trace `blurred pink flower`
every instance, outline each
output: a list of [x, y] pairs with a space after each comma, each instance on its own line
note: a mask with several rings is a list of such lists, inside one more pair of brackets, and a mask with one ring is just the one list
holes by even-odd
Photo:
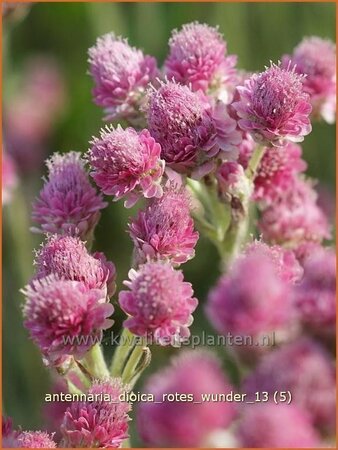
[[189, 326], [193, 323], [192, 312], [196, 309], [198, 302], [193, 296], [192, 285], [184, 280], [182, 271], [174, 270], [170, 264], [159, 262], [150, 262], [141, 266], [137, 272], [133, 269], [128, 272], [130, 280], [123, 283], [130, 289], [126, 291], [120, 291], [119, 298], [119, 305], [129, 316], [123, 325], [136, 335], [148, 337], [161, 345], [176, 345], [185, 338], [190, 336]]
[[317, 431], [312, 425], [307, 413], [297, 406], [293, 404], [275, 404], [270, 402], [268, 403], [258, 403], [251, 405], [244, 405], [244, 410], [238, 426], [237, 435], [241, 447], [246, 448], [310, 448], [321, 447], [320, 437]]
[[266, 355], [253, 372], [249, 374], [245, 380], [242, 388], [248, 395], [247, 400], [253, 399], [256, 392], [267, 391], [271, 396], [276, 391], [290, 391], [292, 396], [292, 403], [304, 409], [310, 416], [313, 424], [322, 428], [329, 432], [333, 432], [335, 428], [335, 369], [333, 361], [326, 350], [310, 339], [303, 338], [286, 345]]
[[40, 349], [47, 363], [59, 366], [70, 354], [81, 359], [87, 351], [102, 338], [102, 330], [112, 327], [113, 321], [107, 318], [113, 313], [114, 309], [111, 304], [107, 303], [102, 290], [96, 289], [89, 290], [83, 282], [57, 279], [54, 274], [39, 280], [34, 280], [22, 290], [26, 298], [26, 302], [23, 307], [24, 325], [28, 330], [32, 339]]
[[143, 196], [147, 198], [158, 197], [162, 195], [161, 179], [164, 171], [164, 161], [160, 159], [161, 147], [150, 135], [147, 129], [138, 133], [132, 128], [123, 129], [119, 124], [116, 129], [112, 127], [101, 130], [100, 138], [94, 138], [91, 149], [89, 151], [87, 156], [92, 170], [91, 175], [97, 184], [105, 194], [114, 196], [116, 200], [126, 196], [125, 206], [130, 207], [134, 205], [139, 197]]
[[189, 172], [197, 167], [196, 173], [199, 177], [212, 170], [215, 165], [209, 159], [216, 156], [232, 159], [238, 155], [238, 146], [241, 141], [241, 135], [236, 129], [236, 121], [229, 117], [225, 106], [219, 103], [213, 108], [207, 98], [200, 92], [192, 92], [188, 87], [171, 82], [162, 83], [158, 90], [149, 90], [147, 111], [148, 117], [148, 125], [150, 133], [161, 145], [163, 158], [172, 168], [181, 172]]
[[[151, 447], [202, 447], [209, 435], [214, 431], [228, 427], [235, 417], [235, 408], [233, 403], [210, 401], [202, 401], [202, 395], [215, 394], [227, 394], [232, 390], [232, 386], [225, 376], [215, 355], [209, 351], [183, 351], [179, 356], [172, 360], [171, 365], [154, 374], [148, 380], [143, 392], [153, 394], [156, 402], [145, 402], [140, 404], [137, 411], [137, 426], [141, 437], [146, 444]], [[193, 399], [184, 401], [173, 401], [166, 399], [162, 401], [164, 395], [174, 395], [178, 394], [185, 395], [193, 394]]]
[[17, 439], [19, 448], [29, 448], [33, 449], [38, 448], [56, 448], [57, 446], [53, 439], [53, 435], [50, 436], [48, 433], [40, 431], [24, 431], [19, 433]]
[[37, 266], [36, 274], [36, 278], [41, 279], [51, 274], [55, 274], [61, 279], [83, 282], [88, 289], [101, 289], [104, 295], [112, 296], [115, 291], [115, 282], [116, 272], [114, 263], [107, 261], [103, 253], [95, 253], [91, 255], [86, 248], [84, 243], [78, 238], [69, 236], [49, 235], [43, 247], [36, 253], [35, 265]]
[[9, 204], [11, 202], [13, 190], [14, 190], [18, 183], [16, 168], [13, 160], [3, 149], [2, 156], [2, 205]]
[[264, 145], [283, 146], [286, 141], [301, 142], [307, 134], [311, 133], [311, 124], [309, 118], [311, 107], [308, 94], [302, 91], [302, 76], [296, 73], [294, 68], [288, 66], [285, 70], [279, 65], [272, 64], [263, 73], [253, 75], [244, 82], [244, 86], [237, 87], [241, 100], [232, 104], [240, 118], [238, 124], [244, 130], [250, 132], [257, 142]]
[[103, 107], [106, 115], [105, 120], [114, 120], [123, 118], [132, 119], [138, 113], [146, 87], [152, 81], [154, 81], [159, 73], [157, 67], [155, 58], [147, 55], [144, 55], [142, 51], [130, 46], [127, 41], [120, 37], [116, 37], [113, 33], [110, 33], [98, 38], [95, 46], [91, 47], [88, 52], [89, 56], [90, 72], [95, 84], [93, 91], [94, 102], [98, 105]]
[[100, 210], [108, 206], [90, 183], [88, 175], [84, 167], [84, 163], [81, 158], [81, 154], [77, 152], [70, 152], [63, 155], [56, 153], [47, 161], [48, 176], [38, 197], [33, 204], [32, 219], [41, 226], [38, 228], [33, 228], [32, 231], [39, 232], [46, 232], [79, 236], [82, 240], [90, 239], [99, 220], [100, 216]]
[[[62, 446], [68, 448], [120, 448], [123, 442], [128, 436], [128, 424], [129, 418], [128, 413], [131, 409], [129, 403], [120, 400], [120, 396], [126, 392], [127, 387], [123, 385], [120, 379], [114, 377], [114, 379], [95, 381], [88, 391], [88, 400], [73, 402], [66, 412], [61, 426], [61, 430], [63, 437]], [[94, 399], [89, 401], [90, 396]]]
[[307, 75], [302, 80], [305, 92], [309, 93], [313, 109], [313, 116], [320, 116], [327, 122], [331, 124], [335, 122], [336, 108], [336, 45], [331, 41], [319, 37], [314, 36], [304, 38], [296, 47], [292, 55], [285, 55], [282, 60], [285, 67], [290, 64], [295, 65], [295, 72]]
[[170, 52], [165, 62], [165, 72], [169, 80], [174, 79], [176, 82], [190, 86], [195, 91], [201, 90], [212, 94], [216, 91], [228, 104], [237, 81], [236, 71], [235, 67], [237, 60], [236, 55], [226, 56], [227, 47], [222, 35], [218, 32], [217, 28], [196, 22], [183, 25], [181, 30], [174, 30], [169, 41]]
[[176, 265], [183, 263], [194, 257], [194, 248], [198, 240], [199, 236], [198, 232], [194, 231], [194, 222], [190, 214], [190, 199], [187, 193], [184, 189], [167, 188], [162, 198], [152, 200], [148, 205], [144, 211], [139, 211], [137, 217], [133, 219], [129, 225], [129, 233], [133, 240], [135, 247], [135, 256], [137, 263], [143, 263], [150, 259], [157, 260], [167, 260]]

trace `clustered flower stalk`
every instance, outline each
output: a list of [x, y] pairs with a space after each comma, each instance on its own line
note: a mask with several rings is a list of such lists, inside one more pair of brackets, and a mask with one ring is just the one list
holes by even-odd
[[[195, 22], [174, 31], [169, 43], [169, 54], [160, 70], [155, 59], [130, 46], [127, 41], [111, 33], [99, 38], [89, 52], [90, 73], [94, 80], [93, 101], [104, 109], [105, 120], [111, 122], [92, 139], [84, 156], [77, 152], [55, 154], [47, 161], [48, 175], [33, 208], [34, 231], [44, 235], [44, 243], [36, 253], [34, 277], [23, 290], [25, 301], [23, 308], [24, 324], [41, 353], [45, 364], [64, 378], [70, 392], [110, 393], [112, 402], [74, 402], [65, 410], [61, 423], [61, 446], [101, 448], [127, 446], [130, 403], [117, 400], [121, 393], [130, 392], [151, 360], [150, 344], [179, 347], [188, 336], [198, 302], [180, 267], [194, 256], [199, 233], [215, 245], [219, 253], [223, 275], [209, 295], [206, 307], [207, 317], [218, 333], [250, 334], [258, 339], [265, 333], [276, 332], [278, 344], [295, 336], [303, 325], [320, 335], [322, 324], [328, 325], [327, 339], [332, 339], [334, 318], [334, 262], [330, 250], [320, 246], [330, 235], [328, 221], [317, 203], [317, 195], [304, 173], [306, 167], [299, 144], [311, 131], [310, 117], [330, 119], [333, 106], [332, 45], [314, 38], [304, 41], [291, 56], [259, 73], [243, 74], [236, 67], [236, 57], [227, 53], [226, 43], [217, 29]], [[201, 406], [192, 422], [188, 413], [181, 411], [182, 427], [178, 424], [176, 414], [165, 410], [163, 404], [142, 404], [137, 426], [144, 441], [155, 446], [209, 446], [215, 430], [227, 428], [236, 417], [236, 410], [225, 405]], [[91, 251], [101, 211], [109, 205], [104, 196], [115, 201], [123, 200], [126, 208], [143, 202], [136, 215], [129, 220], [128, 231], [134, 245], [130, 271], [114, 307], [111, 302], [115, 292], [116, 268], [102, 253]], [[196, 391], [231, 392], [232, 384], [223, 376], [218, 360], [206, 352], [179, 356], [171, 367], [149, 381], [145, 389], [157, 394], [177, 391], [187, 384], [187, 370], [197, 378], [190, 388]], [[322, 391], [333, 385], [327, 354], [305, 339], [291, 343], [268, 356], [246, 380], [249, 392], [273, 389], [263, 375], [267, 373], [278, 380], [289, 354], [298, 354], [306, 367], [314, 362], [324, 369], [326, 384]], [[309, 397], [300, 391], [298, 406], [289, 414], [283, 411], [283, 423], [297, 422], [305, 437], [294, 438], [298, 445], [314, 446], [319, 439], [303, 410]], [[276, 442], [263, 442], [257, 434], [254, 419], [248, 413], [232, 439], [227, 434], [226, 446], [274, 446]], [[111, 362], [107, 364], [100, 341], [113, 322], [111, 318], [117, 306], [126, 314], [120, 339]], [[262, 357], [260, 350], [236, 349], [234, 356], [241, 376], [248, 371], [240, 371]], [[312, 412], [315, 425], [323, 428], [332, 404], [318, 402]], [[252, 209], [259, 213], [258, 228], [264, 238], [254, 241], [248, 234], [254, 227]], [[276, 427], [275, 409], [263, 405], [260, 416]], [[285, 376], [288, 388], [302, 391], [292, 367]], [[24, 437], [7, 426], [6, 437], [19, 446]], [[50, 437], [31, 434], [29, 444], [43, 438], [47, 447], [56, 446]], [[325, 309], [315, 302], [319, 295], [325, 295]], [[316, 47], [326, 52], [326, 58], [317, 56]], [[316, 276], [318, 270], [323, 272], [324, 284]], [[98, 189], [90, 182], [91, 175]]]

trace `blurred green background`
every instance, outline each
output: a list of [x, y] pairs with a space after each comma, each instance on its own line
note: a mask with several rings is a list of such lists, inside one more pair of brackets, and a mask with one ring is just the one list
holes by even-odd
[[[330, 3], [96, 3], [35, 3], [20, 20], [6, 19], [3, 31], [3, 95], [6, 106], [17, 95], [27, 58], [39, 54], [52, 56], [60, 66], [65, 80], [67, 101], [63, 112], [55, 122], [44, 157], [53, 151], [86, 150], [91, 136], [96, 135], [102, 124], [102, 111], [91, 102], [91, 80], [87, 73], [87, 49], [94, 43], [97, 36], [109, 31], [128, 37], [130, 43], [157, 57], [160, 65], [166, 56], [168, 39], [172, 29], [191, 21], [196, 20], [219, 26], [227, 41], [229, 54], [238, 54], [238, 66], [250, 71], [261, 70], [271, 61], [276, 61], [284, 54], [290, 52], [304, 36], [317, 35], [335, 40], [335, 4]], [[18, 291], [28, 281], [34, 270], [32, 250], [40, 244], [41, 238], [29, 232], [31, 201], [41, 187], [42, 170], [38, 167], [22, 176], [12, 203], [4, 208], [3, 247], [3, 387], [4, 413], [13, 417], [15, 425], [21, 425], [25, 429], [43, 428], [43, 397], [49, 389], [49, 372], [43, 367], [39, 353], [29, 340], [22, 325], [21, 310], [22, 295]], [[121, 203], [113, 203], [107, 208], [97, 229], [95, 247], [104, 252], [117, 266], [119, 285], [127, 276], [132, 246], [125, 229], [128, 218], [135, 210], [124, 211]], [[335, 171], [335, 127], [324, 124], [315, 124], [313, 132], [304, 142], [304, 156], [309, 164], [308, 173], [334, 192]], [[210, 328], [203, 315], [203, 303], [207, 292], [219, 274], [218, 256], [206, 240], [200, 239], [195, 259], [184, 266], [186, 277], [191, 282], [201, 303], [193, 328], [194, 333]], [[164, 363], [175, 349], [155, 349], [152, 367], [144, 374], [145, 378], [154, 368]], [[122, 317], [117, 312], [115, 330], [119, 329]], [[106, 347], [107, 354], [111, 353], [111, 348]]]

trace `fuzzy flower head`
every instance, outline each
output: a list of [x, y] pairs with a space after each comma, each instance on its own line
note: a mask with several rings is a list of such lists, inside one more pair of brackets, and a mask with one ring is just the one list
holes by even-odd
[[[114, 312], [113, 306], [105, 301], [105, 297], [101, 289], [93, 289], [89, 290], [85, 284], [79, 281], [59, 280], [53, 274], [40, 280], [33, 281], [22, 290], [26, 298], [26, 302], [23, 308], [24, 324], [29, 332], [32, 339], [40, 349], [45, 359], [48, 363], [57, 365], [61, 363], [70, 355], [80, 358], [85, 354], [94, 343], [102, 337], [102, 331], [110, 327], [113, 321], [107, 318]], [[76, 339], [85, 337], [88, 339]]]
[[194, 231], [194, 223], [190, 213], [190, 200], [186, 191], [182, 189], [169, 188], [164, 193], [163, 197], [151, 201], [145, 210], [139, 212], [136, 218], [132, 220], [129, 226], [129, 231], [135, 246], [135, 256], [138, 263], [146, 262], [148, 260], [167, 260], [176, 265], [183, 263], [194, 257], [194, 249], [199, 237], [198, 232]]
[[129, 418], [128, 413], [131, 409], [130, 404], [120, 400], [121, 396], [126, 392], [127, 387], [123, 385], [120, 379], [114, 377], [114, 379], [94, 381], [87, 394], [87, 399], [83, 401], [73, 402], [66, 412], [61, 427], [61, 432], [63, 436], [62, 445], [67, 448], [120, 448], [122, 443], [128, 436], [128, 424]]
[[38, 229], [34, 228], [33, 231], [47, 232], [61, 234], [76, 235], [85, 240], [91, 236], [100, 217], [100, 210], [106, 207], [107, 205], [91, 184], [84, 168], [84, 163], [81, 159], [81, 154], [76, 152], [70, 152], [63, 155], [56, 153], [47, 161], [48, 177], [41, 191], [39, 196], [34, 203], [32, 215], [33, 220], [38, 223], [40, 227]]
[[237, 260], [228, 273], [222, 276], [209, 295], [207, 306], [207, 313], [211, 322], [219, 333], [225, 335], [229, 332], [235, 335], [248, 335], [257, 338], [267, 332], [284, 330], [292, 321], [293, 315], [289, 289], [287, 285], [280, 277], [272, 260], [262, 252], [255, 252], [246, 255]]
[[109, 33], [97, 39], [96, 45], [90, 48], [88, 52], [89, 56], [90, 72], [95, 84], [93, 91], [93, 95], [95, 103], [104, 108], [106, 115], [105, 120], [115, 120], [121, 118], [133, 119], [138, 113], [147, 85], [157, 77], [158, 71], [155, 58], [148, 55], [144, 55], [142, 51], [130, 46], [126, 40], [120, 37], [116, 37], [113, 33]]
[[331, 432], [335, 429], [335, 377], [334, 364], [326, 350], [313, 341], [304, 338], [285, 345], [270, 353], [266, 354], [254, 371], [250, 373], [244, 381], [243, 389], [248, 395], [247, 400], [253, 400], [256, 391], [265, 391], [273, 395], [274, 391], [290, 391], [292, 395], [292, 403], [302, 408], [310, 414], [312, 423]]
[[125, 206], [130, 207], [142, 196], [147, 198], [158, 197], [162, 195], [161, 179], [164, 171], [164, 161], [160, 159], [161, 147], [150, 135], [147, 129], [138, 133], [132, 128], [123, 129], [119, 124], [117, 128], [107, 127], [101, 131], [100, 138], [94, 138], [92, 142], [92, 146], [88, 153], [88, 159], [92, 170], [91, 175], [97, 184], [105, 194], [114, 196], [116, 201], [125, 196], [126, 198]]
[[227, 196], [234, 197], [241, 199], [246, 200], [251, 196], [252, 190], [252, 185], [250, 181], [246, 175], [244, 171], [243, 166], [236, 162], [228, 161], [230, 162], [224, 162], [218, 169], [216, 173], [218, 184], [219, 191], [221, 196], [226, 198]]
[[183, 25], [182, 30], [174, 30], [171, 38], [169, 42], [170, 51], [165, 63], [165, 71], [169, 80], [175, 79], [178, 83], [191, 86], [192, 90], [196, 91], [201, 90], [205, 92], [212, 92], [216, 90], [223, 91], [229, 94], [233, 89], [234, 85], [237, 81], [235, 65], [237, 61], [236, 56], [226, 56], [226, 43], [217, 29], [197, 22], [194, 22]]
[[51, 437], [48, 433], [40, 431], [24, 431], [19, 434], [17, 438], [18, 446], [20, 448], [35, 448], [33, 449], [40, 448], [56, 448], [57, 446], [53, 439], [53, 434]]
[[327, 219], [322, 211], [317, 204], [317, 195], [310, 182], [304, 180], [300, 178], [294, 180], [293, 184], [288, 189], [275, 199], [273, 203], [264, 210], [259, 223], [259, 227], [263, 235], [264, 240], [282, 245], [286, 244], [291, 248], [296, 248], [303, 243], [308, 241], [320, 243], [324, 239], [330, 239], [330, 231]]
[[270, 246], [265, 243], [261, 241], [256, 240], [245, 247], [244, 251], [246, 255], [255, 254], [262, 254], [267, 256], [271, 260], [275, 267], [276, 272], [283, 281], [292, 283], [293, 284], [301, 280], [303, 273], [303, 269], [296, 257], [293, 251], [284, 248], [277, 245]]
[[301, 158], [302, 150], [299, 145], [289, 142], [282, 148], [267, 148], [257, 170], [254, 182], [255, 187], [253, 197], [255, 201], [259, 202], [265, 206], [273, 203], [276, 198], [293, 185], [295, 176], [296, 175], [306, 170], [307, 166], [306, 162]]
[[239, 422], [237, 433], [238, 440], [243, 448], [316, 448], [321, 446], [320, 437], [317, 431], [313, 426], [306, 411], [293, 404], [288, 405], [282, 403], [277, 405], [269, 402], [267, 403], [259, 403], [244, 406], [244, 412]]
[[311, 107], [308, 94], [303, 91], [302, 76], [296, 73], [294, 68], [288, 66], [285, 70], [278, 65], [273, 64], [263, 72], [252, 76], [245, 83], [237, 88], [241, 100], [232, 104], [240, 118], [238, 124], [244, 131], [249, 131], [257, 142], [261, 144], [277, 146], [283, 146], [286, 141], [301, 142], [307, 134], [311, 133], [311, 126], [309, 118]]
[[285, 55], [283, 58], [283, 65], [286, 66], [291, 63], [295, 65], [295, 71], [300, 74], [304, 74], [307, 76], [302, 80], [305, 93], [309, 93], [313, 109], [313, 116], [321, 116], [327, 123], [334, 123], [336, 110], [336, 46], [332, 41], [313, 36], [303, 39], [295, 49], [292, 55]]
[[170, 264], [159, 262], [150, 262], [140, 267], [138, 271], [130, 270], [129, 275], [130, 280], [123, 283], [130, 289], [126, 291], [121, 291], [119, 295], [119, 303], [121, 307], [130, 317], [124, 322], [124, 326], [136, 335], [147, 337], [161, 345], [175, 345], [190, 336], [189, 326], [193, 323], [192, 312], [196, 309], [198, 301], [194, 298], [191, 284], [184, 281], [182, 270], [174, 270]]
[[326, 335], [333, 336], [335, 332], [336, 318], [336, 256], [334, 250], [329, 248], [317, 248], [304, 260], [304, 276], [300, 284], [296, 287], [295, 294], [295, 302], [302, 321], [306, 327], [321, 335]]
[[[171, 365], [161, 370], [150, 377], [145, 387], [144, 391], [154, 396], [156, 402], [144, 402], [139, 405], [137, 417], [137, 426], [141, 437], [146, 444], [151, 447], [201, 447], [212, 432], [227, 427], [235, 416], [235, 409], [233, 404], [224, 402], [202, 402], [202, 395], [213, 394], [226, 394], [232, 390], [232, 386], [226, 378], [216, 357], [210, 351], [183, 351], [179, 356], [173, 359]], [[162, 401], [163, 395], [175, 395], [176, 393], [193, 395], [194, 402]]]
[[149, 91], [147, 108], [149, 132], [161, 145], [162, 151], [161, 155], [172, 168], [182, 172], [188, 172], [197, 166], [207, 165], [206, 171], [212, 170], [212, 165], [208, 159], [220, 154], [229, 158], [234, 158], [238, 153], [237, 145], [241, 142], [241, 135], [236, 129], [236, 121], [230, 118], [226, 111], [225, 106], [220, 105], [212, 107], [206, 97], [199, 93], [193, 92], [188, 87], [171, 82], [162, 83], [158, 90], [153, 89]]
[[113, 263], [106, 260], [105, 256], [101, 253], [89, 254], [83, 242], [78, 237], [51, 235], [43, 246], [37, 253], [35, 263], [37, 267], [36, 278], [41, 279], [51, 274], [55, 274], [61, 279], [83, 282], [88, 289], [101, 289], [105, 296], [112, 296], [115, 290], [115, 267]]

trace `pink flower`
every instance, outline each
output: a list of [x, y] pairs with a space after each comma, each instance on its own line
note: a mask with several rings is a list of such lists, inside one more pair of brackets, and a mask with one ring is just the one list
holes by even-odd
[[303, 338], [288, 344], [266, 355], [255, 370], [245, 379], [242, 390], [248, 394], [247, 400], [253, 399], [256, 392], [266, 391], [273, 396], [275, 391], [290, 391], [292, 396], [292, 403], [300, 407], [310, 415], [313, 424], [332, 432], [335, 428], [335, 368], [330, 356], [322, 347], [307, 338]]
[[244, 130], [250, 132], [256, 141], [264, 145], [283, 146], [286, 141], [301, 142], [307, 134], [311, 133], [311, 126], [309, 118], [311, 107], [308, 94], [302, 91], [302, 76], [297, 74], [294, 69], [287, 68], [283, 69], [278, 65], [273, 64], [263, 72], [253, 75], [244, 82], [244, 86], [237, 87], [241, 100], [232, 104], [240, 118], [238, 124]]
[[41, 279], [51, 274], [55, 274], [61, 279], [83, 282], [88, 289], [101, 289], [105, 296], [112, 296], [115, 290], [115, 279], [116, 273], [114, 264], [106, 260], [105, 256], [101, 253], [97, 252], [92, 255], [89, 254], [83, 242], [78, 237], [52, 235], [48, 237], [46, 242], [37, 254], [35, 263], [37, 267], [36, 278]]
[[128, 42], [120, 37], [116, 37], [113, 33], [110, 33], [98, 38], [95, 46], [89, 49], [88, 53], [89, 55], [90, 73], [94, 80], [95, 84], [93, 91], [94, 100], [96, 104], [104, 108], [106, 115], [105, 120], [113, 120], [121, 118], [133, 119], [137, 114], [142, 103], [142, 99], [147, 85], [157, 77], [158, 71], [155, 58], [144, 54], [141, 50], [131, 47]]
[[12, 159], [4, 150], [2, 153], [2, 204], [5, 205], [11, 203], [12, 194], [18, 182], [16, 168]]
[[251, 195], [252, 190], [252, 186], [250, 181], [246, 176], [243, 167], [239, 163], [230, 161], [229, 162], [225, 162], [217, 169], [216, 176], [218, 182], [218, 186], [221, 196], [226, 198], [227, 196], [234, 197], [245, 200], [248, 200]]
[[135, 219], [133, 219], [129, 225], [129, 231], [135, 246], [135, 256], [138, 263], [145, 262], [150, 259], [157, 260], [167, 260], [177, 265], [185, 262], [194, 257], [194, 248], [198, 240], [199, 236], [198, 232], [194, 231], [194, 223], [190, 213], [190, 200], [185, 189], [178, 189], [170, 188], [164, 192], [163, 198], [152, 200], [144, 211], [140, 211]]
[[125, 394], [127, 387], [123, 385], [119, 378], [109, 379], [110, 380], [95, 381], [88, 391], [86, 400], [77, 401], [73, 402], [66, 412], [61, 426], [61, 430], [63, 437], [62, 446], [76, 448], [119, 448], [127, 436], [130, 406], [127, 402], [121, 400], [121, 395]]
[[213, 169], [214, 165], [210, 158], [218, 156], [231, 159], [238, 155], [238, 145], [241, 140], [240, 134], [236, 129], [236, 121], [230, 118], [224, 105], [219, 103], [216, 107], [212, 107], [207, 98], [200, 93], [192, 92], [189, 87], [180, 85], [174, 82], [167, 82], [161, 84], [158, 90], [149, 91], [148, 108], [148, 125], [150, 133], [161, 145], [162, 151], [161, 155], [172, 168], [181, 172], [189, 172], [198, 166], [197, 172], [200, 177]]
[[295, 175], [305, 171], [307, 167], [306, 162], [301, 158], [302, 150], [299, 145], [293, 143], [289, 143], [282, 148], [267, 148], [258, 168], [254, 182], [255, 186], [253, 198], [265, 206], [273, 203], [277, 197], [293, 186]]
[[126, 196], [125, 206], [130, 207], [134, 205], [139, 197], [143, 196], [147, 198], [158, 197], [162, 195], [161, 179], [164, 171], [164, 161], [160, 159], [161, 147], [150, 135], [147, 129], [138, 133], [132, 128], [122, 129], [119, 124], [116, 130], [112, 127], [101, 130], [100, 138], [95, 138], [92, 142], [92, 147], [88, 153], [88, 159], [92, 169], [91, 174], [97, 184], [105, 194], [114, 196], [116, 200]]
[[324, 239], [330, 239], [329, 225], [325, 216], [317, 204], [317, 195], [310, 182], [300, 179], [295, 179], [293, 184], [284, 192], [268, 207], [263, 212], [259, 223], [259, 227], [263, 234], [263, 238], [271, 243], [286, 244], [291, 248], [295, 248], [304, 242], [309, 241], [320, 243]]
[[270, 246], [265, 243], [261, 241], [256, 240], [247, 245], [244, 250], [246, 255], [255, 254], [259, 254], [266, 255], [273, 263], [278, 274], [283, 281], [293, 283], [300, 281], [303, 275], [303, 269], [292, 250], [286, 249], [277, 245]]
[[130, 270], [129, 275], [130, 280], [123, 283], [130, 289], [126, 291], [121, 291], [119, 295], [119, 303], [121, 307], [130, 317], [124, 322], [124, 326], [136, 335], [148, 337], [161, 345], [175, 345], [190, 335], [189, 327], [193, 322], [192, 312], [196, 309], [198, 301], [194, 298], [191, 284], [184, 281], [182, 270], [174, 270], [170, 264], [159, 262], [150, 262], [140, 267], [138, 271]]
[[331, 41], [314, 36], [303, 39], [295, 49], [292, 55], [285, 55], [282, 60], [284, 66], [291, 64], [295, 65], [295, 72], [307, 75], [302, 80], [305, 92], [309, 93], [313, 109], [314, 116], [321, 116], [327, 123], [335, 123], [336, 103], [336, 45]]
[[304, 276], [300, 284], [296, 287], [295, 294], [295, 302], [302, 321], [307, 327], [319, 334], [333, 336], [335, 332], [336, 318], [336, 259], [335, 250], [328, 248], [319, 248], [311, 253], [304, 261]]
[[231, 268], [229, 272], [221, 277], [217, 284], [210, 292], [206, 309], [209, 319], [219, 333], [224, 335], [228, 333], [239, 336], [250, 336], [254, 338], [259, 338], [265, 333], [277, 331], [284, 331], [293, 321], [293, 312], [289, 288], [287, 284], [282, 280], [276, 270], [276, 265], [266, 252], [248, 252], [250, 253], [239, 258]]
[[[202, 447], [212, 432], [229, 426], [235, 415], [235, 409], [232, 403], [212, 401], [202, 401], [202, 395], [214, 394], [228, 394], [233, 388], [223, 373], [220, 363], [212, 352], [196, 351], [183, 351], [179, 356], [172, 360], [171, 365], [161, 370], [150, 377], [143, 391], [154, 396], [156, 402], [144, 402], [140, 404], [137, 413], [137, 426], [141, 437], [146, 444], [151, 447]], [[177, 395], [177, 393], [184, 396], [190, 395], [190, 400], [182, 401], [173, 401], [168, 397]], [[164, 395], [168, 396], [162, 401]]]
[[258, 403], [251, 405], [245, 405], [243, 414], [239, 422], [237, 434], [241, 447], [248, 448], [310, 448], [321, 447], [320, 437], [317, 431], [312, 425], [307, 413], [297, 406], [293, 404], [276, 404], [270, 402], [266, 403]]
[[57, 365], [63, 362], [67, 356], [71, 355], [81, 359], [90, 348], [102, 338], [102, 331], [112, 326], [113, 321], [107, 318], [114, 312], [113, 306], [105, 301], [105, 297], [101, 289], [88, 289], [84, 283], [78, 281], [62, 280], [57, 279], [54, 274], [40, 280], [34, 280], [22, 291], [26, 298], [26, 302], [23, 308], [23, 312], [25, 320], [24, 325], [28, 330], [32, 339], [40, 349], [45, 359], [49, 363]]
[[226, 43], [217, 29], [197, 22], [194, 22], [183, 25], [182, 30], [174, 30], [171, 38], [169, 42], [170, 52], [165, 62], [165, 71], [169, 80], [175, 79], [178, 83], [191, 86], [192, 90], [196, 91], [200, 90], [213, 93], [216, 91], [225, 95], [228, 103], [230, 99], [230, 94], [234, 90], [234, 86], [237, 81], [235, 65], [237, 61], [237, 57], [233, 55], [226, 57]]
[[18, 435], [17, 439], [19, 448], [29, 448], [33, 449], [38, 448], [56, 448], [57, 446], [53, 439], [53, 435], [50, 436], [48, 433], [40, 431], [23, 431]]
[[34, 203], [32, 215], [33, 220], [39, 224], [41, 228], [33, 228], [33, 231], [55, 233], [60, 234], [77, 235], [84, 240], [91, 238], [95, 227], [99, 220], [100, 216], [100, 210], [106, 207], [107, 203], [103, 202], [102, 196], [97, 193], [90, 183], [82, 161], [80, 153], [74, 152], [70, 152], [63, 155], [56, 153], [47, 161], [48, 177], [41, 191], [39, 196]]
[[18, 439], [17, 441], [18, 432], [14, 430], [13, 429], [13, 425], [12, 420], [10, 417], [4, 418], [6, 417], [2, 416], [2, 448], [18, 448]]

